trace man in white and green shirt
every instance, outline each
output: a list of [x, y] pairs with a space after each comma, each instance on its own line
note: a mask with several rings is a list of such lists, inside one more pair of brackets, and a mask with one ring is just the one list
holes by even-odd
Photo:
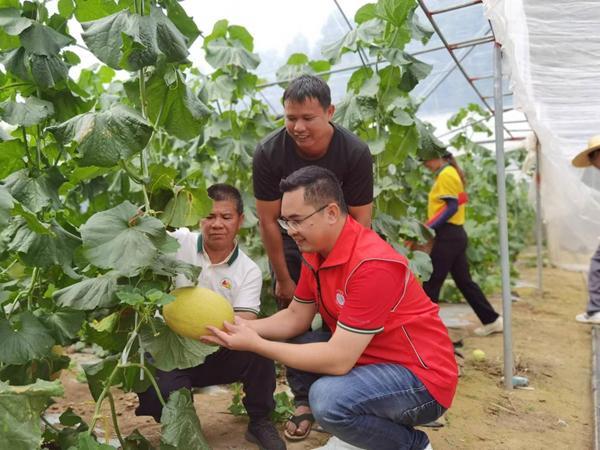
[[[180, 247], [175, 257], [185, 262], [202, 267], [202, 271], [198, 281], [198, 286], [210, 289], [220, 294], [232, 304], [236, 316], [251, 321], [258, 317], [262, 284], [262, 273], [258, 266], [240, 250], [235, 238], [244, 221], [242, 198], [238, 190], [228, 184], [215, 184], [208, 189], [208, 195], [214, 201], [211, 213], [200, 222], [201, 234], [182, 228], [170, 234], [179, 240]], [[226, 384], [242, 381], [245, 394], [243, 402], [250, 419], [246, 438], [266, 450], [283, 450], [287, 447], [269, 419], [275, 405], [273, 396], [276, 386], [276, 375], [273, 361], [254, 353], [234, 351], [223, 348], [206, 358], [205, 363], [196, 367], [168, 372], [156, 370], [158, 384], [165, 401], [171, 392], [183, 388], [204, 387], [219, 384]], [[159, 422], [163, 408], [153, 388], [139, 395], [140, 404], [135, 415], [151, 415]], [[186, 278], [180, 275], [175, 280], [176, 287], [194, 285]]]

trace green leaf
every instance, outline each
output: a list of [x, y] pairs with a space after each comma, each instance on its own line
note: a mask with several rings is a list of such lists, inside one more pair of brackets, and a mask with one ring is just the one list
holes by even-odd
[[430, 73], [433, 67], [430, 65], [421, 61], [406, 53], [405, 54], [406, 58], [411, 61], [412, 64], [404, 66], [401, 80], [398, 87], [405, 92], [409, 92], [417, 85], [419, 81], [425, 79]]
[[161, 306], [165, 306], [173, 302], [176, 298], [176, 296], [157, 290], [153, 289], [153, 290], [148, 291], [145, 295], [149, 300]]
[[64, 122], [78, 115], [88, 112], [96, 104], [94, 99], [87, 101], [77, 95], [74, 95], [70, 89], [61, 89], [59, 90], [53, 89], [43, 93], [44, 99], [49, 101], [53, 104], [55, 113], [54, 117], [58, 123]]
[[179, 62], [187, 58], [189, 54], [186, 43], [187, 39], [178, 29], [169, 18], [165, 16], [161, 8], [151, 5], [151, 17], [156, 21], [157, 31], [157, 39], [158, 47], [165, 56], [167, 62]]
[[0, 28], [0, 50], [5, 51], [20, 48], [20, 40], [18, 36], [14, 36], [10, 35], [5, 32]]
[[150, 183], [148, 187], [149, 193], [154, 194], [161, 190], [171, 190], [175, 179], [179, 173], [176, 169], [170, 166], [166, 166], [160, 163], [150, 165], [149, 169]]
[[248, 70], [256, 69], [260, 63], [260, 57], [256, 54], [248, 50], [241, 41], [237, 40], [230, 41], [221, 38], [210, 41], [206, 47], [206, 60], [213, 68], [227, 70], [230, 65], [238, 66]]
[[356, 129], [362, 123], [373, 119], [376, 113], [377, 103], [375, 99], [368, 97], [362, 97], [349, 92], [344, 98], [341, 103], [337, 105], [332, 121], [352, 131]]
[[59, 423], [64, 426], [76, 426], [79, 424], [85, 423], [83, 419], [73, 411], [71, 407], [69, 407], [59, 416]]
[[71, 65], [77, 65], [81, 63], [81, 60], [79, 56], [75, 53], [71, 51], [64, 51], [63, 53], [63, 57], [68, 64]]
[[35, 22], [28, 18], [22, 17], [18, 9], [14, 8], [5, 8], [0, 10], [0, 25], [6, 34], [17, 36], [22, 33], [26, 29], [32, 26]]
[[145, 297], [142, 295], [140, 290], [132, 286], [126, 285], [121, 286], [117, 286], [117, 296], [123, 305], [124, 304], [134, 306], [144, 303]]
[[[148, 116], [154, 122], [156, 127], [162, 127], [170, 134], [182, 140], [190, 140], [198, 136], [203, 128], [204, 119], [212, 113], [194, 94], [189, 87], [185, 84], [181, 73], [177, 70], [177, 82], [174, 88], [167, 85], [163, 77], [157, 74], [150, 78], [146, 85], [146, 91], [148, 102]], [[162, 114], [160, 124], [156, 122], [162, 106]]]
[[209, 43], [214, 40], [221, 38], [226, 38], [228, 29], [228, 21], [224, 19], [216, 22], [213, 27], [212, 33], [204, 38], [203, 45], [203, 49], [206, 50]]
[[82, 338], [84, 342], [96, 344], [100, 346], [104, 349], [116, 352], [121, 352], [125, 347], [134, 323], [134, 314], [128, 310], [124, 310], [109, 315], [97, 323], [86, 322], [83, 327]]
[[427, 24], [420, 22], [418, 15], [415, 14], [417, 7], [413, 7], [410, 11], [407, 17], [407, 23], [411, 38], [416, 40], [420, 40], [424, 46], [426, 45], [433, 34], [435, 30]]
[[239, 160], [242, 164], [243, 167], [248, 168], [252, 166], [252, 156], [254, 152], [255, 144], [255, 138], [248, 133], [243, 133], [238, 139], [230, 135], [219, 138], [212, 138], [210, 141], [210, 145], [214, 150], [218, 158], [228, 161], [234, 154], [240, 156]]
[[392, 119], [393, 122], [398, 124], [402, 126], [409, 126], [415, 123], [415, 122], [412, 116], [402, 109], [398, 108], [394, 112]]
[[54, 114], [54, 108], [52, 103], [33, 97], [29, 97], [23, 102], [16, 102], [10, 99], [0, 103], [0, 118], [11, 125], [15, 125], [29, 127], [42, 123], [47, 118]]
[[219, 350], [219, 346], [212, 346], [201, 343], [199, 340], [195, 340], [179, 335], [169, 328], [163, 320], [154, 318], [153, 321], [158, 336], [154, 336], [154, 332], [150, 326], [144, 325], [141, 330], [140, 335], [143, 346], [154, 358], [156, 368], [165, 371], [171, 371], [175, 369], [184, 369], [194, 367], [203, 363], [206, 357]]
[[251, 52], [254, 50], [253, 39], [252, 35], [249, 33], [245, 27], [236, 25], [232, 25], [228, 27], [228, 32], [230, 40], [233, 41], [237, 40], [241, 42], [246, 49]]
[[156, 450], [145, 437], [140, 433], [138, 429], [134, 429], [129, 436], [125, 437], [125, 450]]
[[62, 308], [50, 313], [40, 310], [36, 310], [34, 314], [47, 329], [49, 329], [54, 339], [58, 345], [66, 346], [71, 344], [74, 338], [76, 338], [85, 320], [85, 314], [81, 311], [74, 310], [67, 308]]
[[127, 159], [143, 150], [147, 144], [152, 134], [152, 128], [148, 122], [134, 110], [116, 103], [110, 110], [98, 113], [91, 112], [79, 115], [59, 125], [48, 128], [61, 146], [70, 147], [73, 141], [77, 142], [77, 151], [80, 156], [79, 165], [86, 166], [113, 167], [122, 159]]
[[[109, 379], [110, 376], [121, 360], [119, 354], [107, 357], [100, 362], [95, 364], [87, 364], [82, 366], [85, 373], [90, 391], [95, 401], [97, 401], [100, 395]], [[114, 378], [111, 386], [118, 386], [122, 381], [122, 370], [119, 370], [117, 374]]]
[[172, 277], [181, 274], [191, 281], [196, 283], [198, 277], [201, 272], [201, 267], [187, 263], [166, 255], [160, 255], [155, 263], [149, 268], [159, 275], [171, 276]]
[[412, 256], [408, 260], [411, 271], [416, 275], [421, 277], [422, 281], [426, 281], [429, 280], [433, 271], [433, 267], [430, 256], [423, 252], [419, 251], [416, 251], [412, 253]]
[[[75, 16], [78, 22], [87, 22], [97, 20], [118, 12], [123, 8], [118, 6], [116, 2], [112, 0], [75, 0]], [[60, 3], [59, 5], [59, 11], [60, 9]]]
[[391, 134], [386, 143], [385, 149], [380, 158], [380, 166], [385, 167], [391, 164], [395, 165], [401, 163], [411, 154], [415, 154], [418, 148], [419, 142], [419, 135], [415, 126], [410, 127], [405, 129], [400, 133]]
[[355, 15], [354, 20], [358, 25], [369, 20], [376, 18], [376, 11], [377, 5], [374, 3], [367, 3], [357, 10]]
[[157, 45], [157, 32], [155, 20], [148, 16], [142, 17], [127, 10], [124, 10], [100, 19], [82, 23], [81, 25], [84, 31], [81, 36], [90, 51], [101, 61], [114, 69], [123, 69], [135, 71], [155, 63], [160, 52]]
[[417, 119], [416, 120], [416, 124], [419, 135], [419, 145], [417, 153], [418, 157], [425, 159], [429, 159], [441, 157], [444, 153], [447, 147], [447, 146], [437, 139], [433, 133], [424, 123]]
[[70, 18], [73, 13], [76, 9], [73, 3], [73, 0], [59, 0], [58, 5], [58, 10], [60, 14], [60, 15], [66, 18]]
[[159, 253], [159, 248], [167, 242], [168, 238], [161, 221], [149, 216], [142, 216], [132, 220], [138, 213], [138, 208], [127, 201], [109, 210], [97, 213], [88, 220], [80, 229], [85, 249], [83, 254], [91, 263], [101, 268], [118, 270], [124, 273], [134, 273], [140, 268], [154, 263]]
[[323, 45], [321, 51], [324, 57], [332, 64], [338, 64], [341, 60], [341, 56], [348, 51], [357, 52], [359, 44], [367, 46], [373, 43], [375, 40], [380, 39], [384, 30], [384, 23], [378, 19], [372, 19], [362, 23], [356, 28], [352, 30], [339, 40], [331, 44]]
[[20, 224], [9, 246], [8, 251], [18, 253], [25, 264], [32, 267], [50, 267], [57, 264], [65, 266], [70, 266], [74, 256], [75, 249], [80, 246], [81, 240], [67, 231], [54, 219], [52, 219], [50, 230], [54, 236], [47, 234], [39, 234], [31, 230], [26, 224], [24, 219]]
[[201, 33], [192, 17], [188, 16], [184, 9], [177, 0], [166, 0], [167, 16], [187, 39], [187, 44], [189, 49], [196, 39]]
[[42, 442], [42, 436], [40, 424], [40, 417], [46, 407], [46, 401], [51, 397], [64, 397], [64, 389], [59, 381], [51, 382], [39, 380], [27, 386], [11, 386], [0, 381], [0, 415], [3, 425], [0, 431], [0, 448], [14, 450], [31, 450], [39, 448]]
[[0, 362], [7, 364], [23, 364], [33, 359], [42, 357], [50, 353], [50, 351], [55, 342], [52, 336], [48, 331], [30, 311], [26, 311], [19, 316], [19, 327], [16, 331], [8, 320], [0, 318], [0, 341], [2, 344], [0, 347]]
[[0, 180], [4, 179], [12, 173], [20, 170], [25, 167], [25, 163], [23, 159], [24, 151], [24, 146], [21, 140], [12, 140], [8, 141], [0, 142]]
[[72, 308], [78, 310], [92, 310], [101, 307], [109, 307], [117, 304], [116, 290], [119, 274], [116, 272], [109, 272], [99, 277], [89, 278], [80, 282], [54, 292], [52, 296], [57, 305]]
[[77, 167], [72, 171], [71, 176], [71, 180], [76, 181], [92, 180], [93, 179], [104, 175], [107, 173], [111, 172], [112, 169], [108, 168], [92, 166], [86, 167]]
[[307, 55], [300, 53], [296, 53], [291, 55], [286, 64], [278, 69], [276, 73], [276, 77], [278, 81], [284, 81], [279, 86], [287, 87], [288, 82], [303, 74], [313, 74], [330, 70], [331, 64], [327, 61], [322, 60], [320, 61], [309, 61]]
[[174, 197], [168, 203], [165, 208], [165, 212], [159, 217], [165, 224], [176, 228], [187, 227], [197, 225], [202, 218], [207, 216], [210, 212], [212, 207], [212, 202], [204, 189], [196, 188], [185, 188], [177, 191]]
[[409, 12], [416, 4], [415, 0], [378, 0], [375, 11], [376, 16], [384, 20], [389, 22], [399, 28], [407, 19]]
[[400, 49], [396, 48], [385, 48], [381, 50], [382, 56], [388, 60], [392, 66], [403, 66], [410, 65], [412, 62], [408, 53]]
[[11, 211], [15, 203], [14, 198], [10, 194], [5, 187], [0, 185], [0, 227], [2, 228], [6, 227], [11, 216]]
[[22, 47], [19, 47], [15, 49], [4, 53], [0, 60], [9, 72], [21, 79], [27, 81], [31, 79], [29, 72], [29, 57], [30, 55], [28, 51]]
[[45, 207], [52, 206], [57, 209], [61, 206], [58, 190], [64, 179], [57, 169], [53, 168], [43, 172], [38, 176], [34, 178], [30, 177], [30, 173], [27, 169], [23, 169], [10, 175], [3, 181], [6, 188], [15, 199], [35, 214], [39, 212]]
[[15, 203], [12, 212], [13, 216], [21, 216], [25, 221], [29, 229], [34, 232], [38, 234], [47, 234], [51, 235], [53, 234], [48, 225], [42, 222], [40, 222], [36, 215], [19, 203]]
[[37, 55], [49, 56], [54, 56], [58, 55], [61, 49], [66, 46], [72, 44], [72, 39], [64, 35], [47, 26], [35, 23], [33, 26], [26, 29], [20, 34], [21, 43], [23, 47], [31, 53]]
[[161, 432], [160, 450], [174, 450], [184, 448], [187, 450], [210, 450], [210, 448], [204, 439], [201, 430], [200, 421], [196, 412], [191, 396], [190, 391], [184, 388], [178, 391], [172, 392], [166, 405], [163, 409], [161, 417], [161, 421], [163, 425]]
[[7, 364], [0, 368], [0, 380], [5, 381], [14, 386], [22, 386], [34, 383], [37, 379], [45, 380], [49, 380], [52, 375], [61, 370], [68, 368], [70, 363], [70, 358], [66, 356], [61, 356], [51, 353], [45, 356], [29, 361], [24, 364]]
[[47, 56], [31, 55], [31, 72], [34, 80], [37, 85], [45, 89], [51, 88], [60, 82], [68, 78], [68, 66], [62, 59], [56, 56]]

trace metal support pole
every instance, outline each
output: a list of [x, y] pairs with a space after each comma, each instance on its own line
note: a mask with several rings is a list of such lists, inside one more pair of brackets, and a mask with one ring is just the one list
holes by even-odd
[[500, 44], [496, 43], [494, 50], [494, 61], [495, 123], [496, 152], [497, 170], [497, 182], [499, 217], [500, 247], [501, 261], [502, 290], [504, 345], [504, 382], [507, 390], [513, 391], [513, 354], [512, 350], [511, 303], [509, 257], [506, 196], [503, 128], [502, 89], [502, 57]]
[[543, 264], [542, 247], [543, 243], [542, 238], [542, 215], [541, 192], [541, 170], [540, 145], [536, 137], [536, 168], [535, 172], [536, 194], [536, 214], [537, 248], [538, 287], [538, 291], [541, 295], [543, 292]]
[[478, 4], [482, 3], [482, 0], [476, 0], [468, 2], [460, 4], [459, 4], [449, 7], [433, 11], [430, 11], [432, 15], [444, 13], [453, 11], [467, 7]]

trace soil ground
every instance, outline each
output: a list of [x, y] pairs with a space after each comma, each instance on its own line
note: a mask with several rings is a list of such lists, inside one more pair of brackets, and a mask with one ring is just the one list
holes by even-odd
[[[522, 300], [513, 304], [513, 346], [517, 374], [529, 378], [531, 390], [517, 390], [509, 394], [502, 386], [502, 334], [479, 339], [471, 331], [478, 325], [476, 317], [470, 312], [466, 317], [472, 325], [458, 330], [449, 330], [453, 340], [463, 339], [465, 360], [462, 364], [463, 372], [453, 406], [445, 416], [445, 426], [437, 429], [423, 428], [430, 436], [434, 450], [457, 449], [497, 450], [569, 449], [586, 450], [592, 448], [593, 427], [591, 385], [591, 327], [576, 323], [573, 316], [585, 310], [586, 284], [582, 274], [547, 267], [544, 271], [544, 295], [539, 295], [534, 288], [516, 288]], [[227, 385], [219, 389], [195, 394], [195, 404], [206, 440], [214, 450], [253, 450], [258, 447], [244, 440], [247, 418], [232, 416], [228, 410], [233, 392]], [[137, 427], [157, 448], [160, 438], [160, 426], [151, 419], [134, 416], [137, 396], [114, 390], [121, 431], [126, 435]], [[66, 390], [66, 397], [59, 400], [48, 412], [58, 414], [70, 406], [90, 422], [94, 406], [87, 384], [78, 382], [74, 374], [63, 370], [62, 380]], [[329, 435], [314, 430], [306, 441], [287, 444], [290, 450], [306, 450], [315, 448], [328, 441]], [[523, 267], [521, 271], [522, 281], [535, 284], [535, 267]], [[483, 350], [488, 358], [482, 362], [475, 361], [471, 353], [476, 349]], [[499, 299], [492, 301], [499, 310]], [[287, 389], [281, 382], [278, 390]], [[110, 414], [106, 403], [104, 413]]]

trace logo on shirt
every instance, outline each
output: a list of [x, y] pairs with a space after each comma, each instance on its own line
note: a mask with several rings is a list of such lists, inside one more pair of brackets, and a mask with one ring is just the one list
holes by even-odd
[[230, 279], [228, 278], [223, 278], [220, 283], [220, 286], [222, 289], [229, 290], [232, 288], [232, 283]]
[[343, 306], [345, 302], [345, 298], [342, 291], [338, 289], [336, 292], [336, 303], [341, 307]]

